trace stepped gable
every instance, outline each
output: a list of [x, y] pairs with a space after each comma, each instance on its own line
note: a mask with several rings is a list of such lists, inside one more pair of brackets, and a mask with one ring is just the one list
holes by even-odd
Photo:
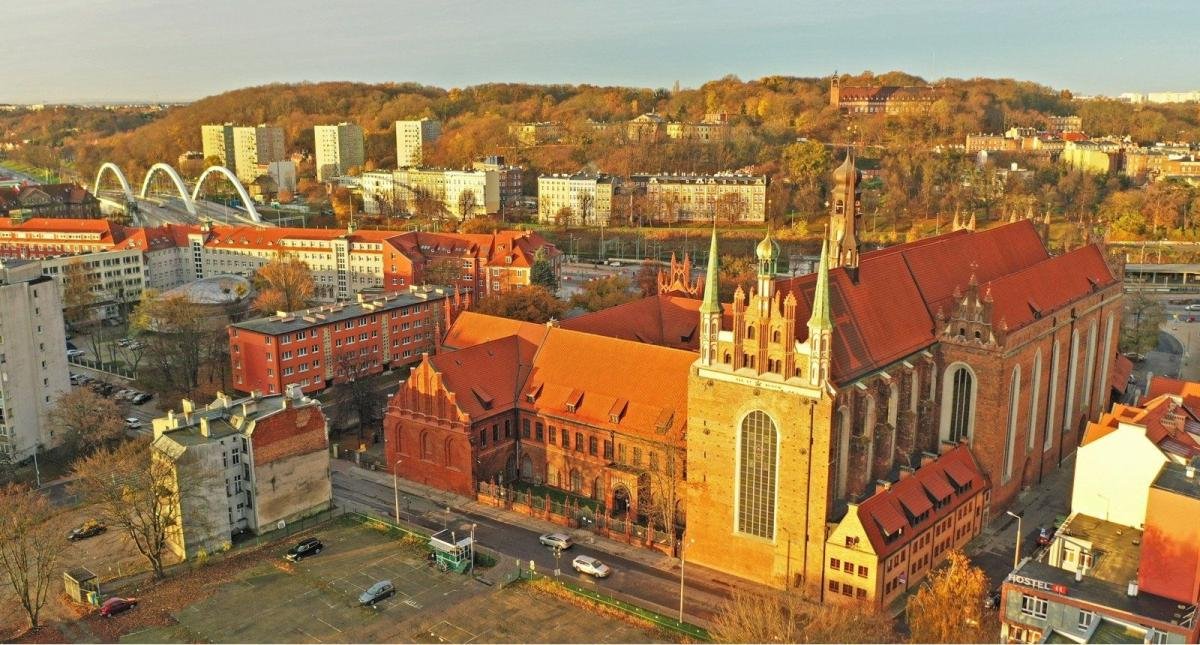
[[443, 385], [446, 391], [455, 393], [456, 403], [460, 410], [474, 419], [478, 419], [502, 410], [511, 410], [520, 385], [528, 375], [537, 344], [519, 336], [512, 335], [454, 351], [426, 358], [427, 366], [441, 375]]

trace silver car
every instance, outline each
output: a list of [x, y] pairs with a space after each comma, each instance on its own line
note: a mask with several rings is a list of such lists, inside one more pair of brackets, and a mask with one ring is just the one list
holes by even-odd
[[608, 577], [611, 573], [611, 568], [595, 558], [585, 555], [575, 556], [572, 562], [572, 566], [577, 572], [584, 573], [599, 578], [603, 578]]
[[569, 549], [572, 545], [572, 540], [568, 535], [561, 533], [549, 533], [539, 536], [539, 541], [542, 545], [563, 550]]
[[391, 580], [380, 581], [374, 584], [360, 595], [359, 600], [360, 605], [373, 605], [380, 600], [387, 598], [395, 593], [395, 589]]

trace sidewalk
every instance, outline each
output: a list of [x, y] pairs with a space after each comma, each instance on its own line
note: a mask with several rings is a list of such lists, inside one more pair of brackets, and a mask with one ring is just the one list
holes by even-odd
[[[666, 572], [677, 573], [679, 569], [679, 560], [656, 551], [632, 546], [602, 537], [587, 529], [567, 529], [560, 525], [504, 509], [491, 506], [457, 494], [399, 478], [397, 482], [400, 493], [409, 497], [425, 499], [436, 503], [440, 507], [484, 516], [505, 524], [522, 527], [538, 533], [563, 532], [569, 533], [577, 543]], [[754, 589], [758, 586], [741, 579], [689, 562], [687, 566], [688, 580], [703, 580], [721, 588], [731, 590], [738, 588]], [[347, 460], [337, 459], [332, 461], [332, 468], [353, 477], [370, 481], [392, 488], [394, 478], [388, 473], [360, 468]]]

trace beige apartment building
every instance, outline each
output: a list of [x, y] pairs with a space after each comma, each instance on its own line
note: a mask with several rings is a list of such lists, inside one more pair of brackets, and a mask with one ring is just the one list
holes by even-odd
[[28, 260], [0, 260], [0, 463], [16, 463], [62, 443], [64, 435], [47, 422], [47, 415], [55, 400], [70, 389], [66, 353], [66, 345], [60, 289], [53, 279], [43, 275], [40, 262]]
[[424, 159], [423, 154], [424, 146], [437, 140], [441, 133], [441, 125], [439, 121], [427, 118], [422, 118], [418, 120], [408, 120], [396, 121], [396, 147], [397, 151], [396, 164], [401, 168], [422, 165]]
[[250, 184], [263, 173], [259, 166], [284, 160], [284, 136], [282, 127], [265, 125], [251, 126], [238, 126], [231, 123], [220, 125], [205, 125], [201, 127], [202, 133], [203, 153], [205, 158], [216, 157], [245, 184]]
[[352, 167], [361, 167], [365, 161], [363, 129], [357, 125], [343, 122], [336, 125], [319, 125], [314, 127], [314, 146], [315, 150], [317, 179], [321, 181], [344, 174]]
[[418, 210], [418, 200], [427, 199], [438, 204], [443, 215], [456, 219], [468, 219], [498, 212], [500, 208], [500, 173], [496, 170], [454, 170], [411, 168], [402, 168], [392, 171], [376, 171], [361, 174], [360, 181], [364, 212], [383, 215], [412, 214]]
[[561, 215], [566, 218], [568, 223], [575, 225], [606, 225], [611, 218], [614, 189], [614, 181], [610, 175], [578, 173], [543, 175], [538, 177], [538, 220], [544, 223], [556, 223]]
[[644, 184], [649, 203], [654, 210], [653, 216], [664, 221], [712, 221], [715, 217], [718, 221], [731, 223], [744, 222], [764, 222], [766, 217], [766, 193], [768, 182], [766, 176], [737, 174], [695, 175], [635, 175], [634, 184]]

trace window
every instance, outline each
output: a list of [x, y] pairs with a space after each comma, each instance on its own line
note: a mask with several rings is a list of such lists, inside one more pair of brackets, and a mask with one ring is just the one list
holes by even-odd
[[492, 431], [492, 438], [493, 442], [499, 442], [499, 432], [497, 424], [493, 424], [491, 429]]
[[1038, 597], [1022, 594], [1021, 599], [1021, 613], [1027, 615], [1042, 619], [1046, 618], [1048, 605], [1046, 600]]
[[504, 437], [507, 439], [512, 437], [511, 429], [511, 424], [510, 420], [504, 420]]
[[595, 436], [588, 437], [588, 450], [589, 454], [594, 456], [598, 454], [598, 440]]
[[1077, 626], [1080, 631], [1087, 631], [1091, 626], [1095, 618], [1096, 613], [1084, 610], [1080, 610], [1078, 616], [1078, 621]]
[[603, 443], [603, 458], [610, 461], [613, 459], [613, 443], [609, 440], [605, 440]]
[[1035, 355], [1031, 376], [1030, 385], [1031, 394], [1030, 399], [1030, 421], [1028, 430], [1027, 445], [1027, 454], [1032, 454], [1035, 446], [1035, 442], [1039, 409], [1040, 389], [1040, 385], [1042, 370], [1042, 358], [1040, 348]]
[[479, 441], [480, 447], [486, 447], [487, 443], [487, 433], [486, 429], [479, 431]]
[[539, 421], [535, 423], [535, 439], [540, 442], [544, 441], [544, 424]]
[[762, 411], [754, 410], [741, 421], [738, 450], [737, 528], [739, 532], [770, 539], [774, 537], [776, 478], [777, 431], [774, 422]]
[[853, 574], [855, 569], [855, 565], [849, 561], [843, 562], [843, 571], [847, 573]]
[[1020, 366], [1016, 365], [1013, 369], [1011, 377], [1009, 395], [1009, 408], [1006, 444], [1005, 442], [1003, 480], [1005, 482], [1010, 480], [1012, 476], [1016, 437], [1020, 407], [1020, 387], [1021, 375]]
[[869, 571], [868, 567], [860, 565], [857, 568], [857, 573], [858, 577], [864, 578], [868, 577]]
[[973, 374], [966, 365], [959, 364], [950, 368], [947, 374], [949, 387], [945, 389], [943, 397], [950, 396], [943, 413], [943, 439], [953, 442], [957, 442], [963, 439], [969, 439], [973, 423], [973, 409], [975, 398], [973, 388]]
[[640, 467], [642, 460], [642, 453], [641, 448], [637, 447], [633, 447], [633, 456], [632, 465], [636, 467]]
[[570, 449], [570, 435], [568, 429], [562, 427], [561, 432], [561, 444], [564, 449]]
[[830, 558], [830, 568], [834, 570], [839, 570], [841, 566], [841, 561], [837, 558]]
[[862, 588], [856, 588], [855, 593], [855, 597], [860, 600], [865, 599], [866, 595], [866, 590]]
[[580, 431], [575, 434], [575, 450], [581, 452], [584, 450], [584, 436]]
[[830, 580], [828, 584], [829, 591], [833, 593], [838, 593], [840, 589], [840, 583], [835, 580]]
[[521, 437], [524, 439], [530, 439], [530, 429], [531, 423], [529, 419], [522, 419], [522, 430]]

